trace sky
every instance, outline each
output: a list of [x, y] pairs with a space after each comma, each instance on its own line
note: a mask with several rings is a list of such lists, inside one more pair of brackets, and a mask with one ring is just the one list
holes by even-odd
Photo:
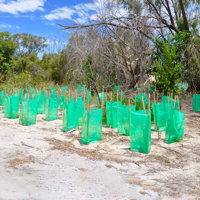
[[8, 31], [13, 34], [18, 33], [27, 33], [38, 36], [42, 36], [46, 38], [49, 42], [55, 40], [64, 42], [68, 40], [70, 36], [72, 31], [63, 31], [61, 27], [55, 24], [58, 23], [65, 25], [71, 25], [76, 22], [83, 23], [88, 21], [88, 19], [92, 20], [96, 20], [96, 14], [98, 9], [101, 5], [101, 0], [0, 0], [0, 31]]

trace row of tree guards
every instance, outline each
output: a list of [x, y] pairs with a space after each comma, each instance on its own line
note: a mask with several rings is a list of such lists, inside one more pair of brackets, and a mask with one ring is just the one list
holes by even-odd
[[[180, 110], [180, 100], [171, 93], [166, 96], [153, 92], [152, 103], [150, 94], [142, 93], [138, 92], [133, 99], [125, 97], [123, 92], [118, 89], [115, 89], [108, 94], [103, 92], [98, 94], [97, 98], [92, 97], [91, 91], [87, 90], [86, 86], [79, 86], [72, 90], [66, 86], [57, 90], [53, 87], [45, 91], [39, 91], [36, 89], [22, 89], [10, 92], [0, 91], [0, 105], [3, 105], [3, 111], [6, 118], [15, 118], [19, 117], [19, 123], [28, 126], [36, 123], [37, 114], [45, 114], [45, 120], [50, 121], [58, 119], [58, 107], [63, 111], [63, 131], [67, 132], [73, 129], [79, 129], [82, 125], [82, 135], [81, 142], [85, 144], [102, 140], [102, 130], [103, 116], [106, 116], [106, 122], [107, 126], [118, 130], [119, 133], [130, 136], [130, 149], [136, 151], [144, 153], [149, 153], [151, 145], [151, 129], [152, 119], [154, 120], [155, 126], [155, 130], [159, 133], [165, 131], [165, 143], [171, 143], [179, 141], [183, 139], [185, 113]], [[194, 96], [195, 101], [198, 100], [196, 96]], [[159, 96], [162, 97], [160, 102]]]

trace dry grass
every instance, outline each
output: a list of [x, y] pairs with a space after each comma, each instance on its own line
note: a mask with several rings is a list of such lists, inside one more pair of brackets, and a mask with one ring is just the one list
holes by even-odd
[[30, 156], [23, 158], [15, 158], [11, 160], [9, 160], [10, 167], [14, 168], [14, 169], [18, 168], [16, 167], [27, 163], [35, 163], [35, 157], [31, 155]]
[[77, 148], [70, 142], [59, 140], [52, 138], [45, 138], [46, 141], [50, 143], [50, 144], [54, 146], [50, 149], [52, 150], [56, 150], [67, 151], [78, 154], [79, 155], [83, 157], [87, 157], [88, 159], [95, 160], [102, 160], [113, 161], [119, 163], [128, 162], [132, 162], [139, 166], [141, 166], [136, 162], [132, 161], [128, 158], [124, 156], [120, 155], [111, 155], [100, 153], [96, 150], [85, 149], [81, 149]]
[[87, 172], [88, 170], [84, 168], [79, 168], [77, 169], [83, 172]]

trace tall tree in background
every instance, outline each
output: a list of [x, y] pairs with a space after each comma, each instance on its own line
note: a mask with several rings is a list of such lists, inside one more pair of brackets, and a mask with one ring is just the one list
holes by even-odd
[[44, 37], [40, 37], [25, 33], [21, 33], [23, 34], [16, 34], [12, 36], [13, 39], [17, 44], [16, 56], [21, 56], [26, 55], [26, 56], [32, 53], [34, 53], [38, 54], [40, 52], [44, 51], [44, 48], [47, 47], [46, 40]]
[[13, 56], [15, 52], [17, 45], [12, 39], [12, 37], [10, 33], [8, 32], [0, 32], [0, 72], [6, 74], [4, 73], [10, 72], [13, 67]]

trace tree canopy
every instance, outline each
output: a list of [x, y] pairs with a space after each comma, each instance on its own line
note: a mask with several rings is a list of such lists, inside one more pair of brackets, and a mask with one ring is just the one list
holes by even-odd
[[[70, 25], [58, 24], [65, 30], [74, 28], [74, 32], [63, 49], [58, 49], [55, 51], [47, 51], [48, 43], [46, 38], [25, 33], [12, 35], [8, 32], [0, 32], [0, 63], [1, 68], [0, 72], [4, 79], [11, 81], [14, 80], [20, 82], [18, 77], [23, 77], [24, 81], [28, 80], [34, 83], [51, 82], [62, 84], [78, 83], [93, 87], [96, 91], [102, 84], [106, 88], [110, 88], [117, 83], [127, 88], [137, 88], [140, 84], [145, 85], [153, 76], [156, 81], [148, 83], [153, 85], [158, 90], [167, 92], [172, 91], [176, 91], [176, 86], [178, 82], [185, 82], [189, 84], [189, 90], [200, 90], [200, 37], [199, 33], [200, 27], [200, 0], [118, 0], [106, 1], [102, 0], [103, 6], [94, 21], [89, 21], [83, 24], [74, 24]], [[12, 79], [12, 73], [15, 73], [15, 79]]]

